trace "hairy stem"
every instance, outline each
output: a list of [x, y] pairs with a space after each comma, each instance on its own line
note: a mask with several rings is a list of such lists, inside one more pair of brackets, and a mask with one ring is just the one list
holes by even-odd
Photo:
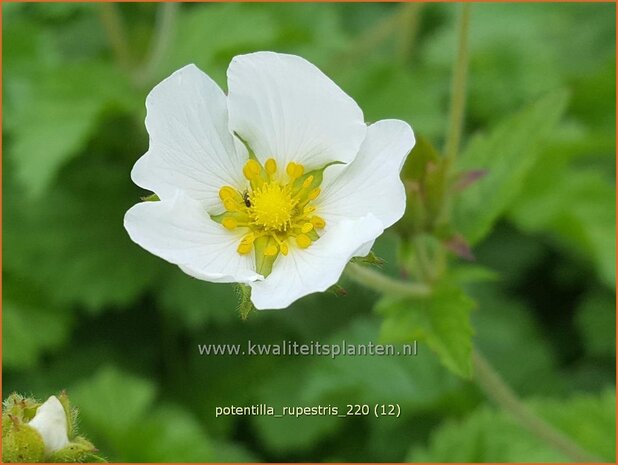
[[477, 351], [473, 351], [474, 374], [477, 382], [487, 396], [507, 412], [523, 427], [545, 442], [556, 450], [561, 452], [572, 460], [579, 462], [598, 463], [604, 461], [591, 455], [565, 435], [534, 413], [528, 406], [524, 404], [483, 356]]
[[132, 63], [125, 30], [121, 15], [118, 9], [118, 4], [103, 2], [97, 5], [99, 9], [99, 17], [104, 29], [115, 59], [119, 66], [128, 71]]
[[421, 297], [428, 296], [431, 292], [431, 288], [423, 283], [413, 283], [391, 278], [381, 273], [360, 265], [353, 263], [349, 263], [346, 268], [346, 275], [352, 280], [368, 288], [381, 293], [405, 297]]
[[412, 2], [404, 4], [400, 12], [400, 28], [398, 36], [398, 42], [397, 46], [399, 58], [402, 63], [408, 63], [413, 54], [420, 23], [420, 14], [424, 3], [420, 2]]
[[[474, 351], [472, 356], [476, 381], [486, 395], [507, 412], [523, 427], [555, 449], [576, 462], [601, 463], [602, 460], [587, 452], [565, 435], [536, 414], [526, 405], [506, 383], [490, 364], [478, 351]], [[409, 283], [391, 278], [381, 273], [354, 263], [349, 263], [346, 269], [346, 275], [354, 281], [368, 288], [384, 294], [412, 297], [421, 297], [428, 296], [431, 292], [430, 286], [422, 283]]]
[[139, 82], [143, 84], [147, 83], [156, 74], [157, 70], [164, 58], [172, 38], [178, 7], [177, 3], [172, 2], [170, 3], [161, 3], [158, 7], [157, 18], [151, 46], [149, 54], [142, 71], [138, 77]]
[[[451, 179], [455, 163], [458, 155], [463, 127], [465, 108], [467, 75], [468, 71], [469, 51], [468, 41], [470, 17], [470, 3], [463, 3], [459, 18], [458, 29], [458, 46], [453, 67], [453, 73], [451, 85], [451, 96], [449, 120], [444, 149], [445, 159], [445, 175], [447, 180]], [[448, 224], [452, 213], [453, 200], [452, 195], [452, 189], [447, 187], [444, 191], [442, 204], [438, 219], [438, 224]]]
[[420, 280], [427, 283], [431, 283], [434, 278], [434, 274], [433, 265], [432, 261], [428, 255], [426, 247], [421, 237], [414, 235], [411, 239], [415, 252], [417, 261], [419, 276]]
[[369, 28], [362, 33], [352, 44], [349, 49], [337, 55], [334, 59], [329, 62], [327, 67], [336, 69], [340, 68], [343, 64], [349, 65], [365, 58], [377, 48], [389, 39], [394, 36], [401, 22], [400, 15], [409, 7], [407, 3], [402, 5], [396, 12], [384, 17], [377, 21]]
[[470, 12], [470, 3], [464, 3], [460, 14], [458, 32], [458, 48], [456, 58], [454, 65], [452, 82], [451, 87], [451, 98], [449, 123], [444, 152], [447, 158], [447, 164], [452, 165], [456, 159], [459, 148], [464, 117], [466, 93], [466, 86], [469, 54], [468, 51], [468, 39]]

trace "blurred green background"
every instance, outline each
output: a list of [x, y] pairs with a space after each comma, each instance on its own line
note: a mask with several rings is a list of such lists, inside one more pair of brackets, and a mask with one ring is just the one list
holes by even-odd
[[[144, 100], [151, 87], [182, 65], [193, 62], [225, 87], [225, 71], [232, 56], [261, 49], [299, 54], [316, 64], [359, 103], [368, 121], [400, 117], [438, 148], [444, 143], [459, 4], [341, 4], [4, 4], [3, 8], [3, 396], [14, 390], [41, 398], [65, 388], [81, 413], [81, 429], [111, 461], [556, 461], [567, 459], [491, 406], [474, 384], [450, 374], [422, 343], [417, 358], [391, 357], [199, 357], [197, 343], [260, 341], [377, 341], [382, 319], [372, 310], [378, 295], [344, 280], [347, 297], [325, 294], [306, 297], [285, 311], [261, 312], [241, 322], [233, 287], [196, 281], [131, 242], [122, 226], [123, 213], [145, 193], [129, 181], [130, 168], [147, 147]], [[471, 8], [470, 67], [462, 168], [488, 169], [482, 199], [464, 198], [456, 213], [460, 227], [475, 244], [476, 270], [495, 278], [465, 285], [478, 306], [472, 314], [475, 342], [506, 380], [536, 411], [591, 452], [611, 462], [615, 459], [615, 10], [614, 4], [476, 4]], [[318, 405], [379, 402], [401, 404], [401, 418], [315, 418], [214, 417], [214, 406], [265, 403], [275, 406]], [[401, 237], [391, 230], [378, 241], [375, 251], [387, 261], [384, 272], [397, 276]], [[481, 227], [469, 220], [485, 214]], [[541, 100], [531, 113], [521, 109]]]

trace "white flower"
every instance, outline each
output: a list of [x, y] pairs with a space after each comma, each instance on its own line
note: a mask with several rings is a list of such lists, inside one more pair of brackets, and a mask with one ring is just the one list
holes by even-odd
[[31, 427], [38, 431], [42, 438], [45, 445], [45, 450], [48, 455], [69, 445], [67, 420], [64, 408], [56, 396], [52, 396], [37, 409], [34, 418], [27, 424]]
[[228, 96], [194, 64], [183, 67], [155, 87], [146, 99], [146, 125], [150, 138], [149, 151], [137, 161], [131, 173], [134, 183], [157, 194], [161, 201], [138, 203], [126, 213], [124, 225], [133, 241], [152, 253], [179, 266], [185, 272], [197, 278], [214, 282], [240, 282], [252, 286], [252, 302], [257, 309], [284, 308], [304, 295], [325, 290], [337, 282], [347, 262], [354, 256], [365, 256], [381, 232], [402, 217], [405, 207], [405, 190], [398, 176], [406, 156], [415, 144], [411, 126], [400, 120], [382, 120], [367, 127], [359, 106], [316, 67], [299, 56], [262, 52], [234, 57], [228, 69]]

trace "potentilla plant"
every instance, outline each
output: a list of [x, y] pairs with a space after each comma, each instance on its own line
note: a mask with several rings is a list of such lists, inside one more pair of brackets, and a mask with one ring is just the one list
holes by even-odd
[[67, 396], [64, 392], [56, 396], [50, 396], [45, 402], [41, 403], [34, 399], [24, 397], [16, 393], [10, 395], [3, 403], [2, 426], [2, 457], [4, 462], [24, 462], [28, 463], [45, 462], [61, 462], [65, 463], [78, 462], [105, 462], [102, 458], [96, 455], [97, 450], [92, 443], [83, 437], [78, 435], [76, 430], [77, 410], [71, 407]]
[[155, 193], [147, 201], [137, 204], [127, 212], [123, 223], [132, 240], [152, 253], [176, 265], [194, 278], [221, 283], [240, 282], [257, 309], [282, 309], [309, 293], [324, 291], [337, 283], [347, 263], [354, 257], [367, 256], [377, 236], [403, 216], [406, 201], [405, 190], [399, 176], [404, 160], [416, 142], [411, 127], [401, 120], [382, 120], [367, 126], [359, 105], [316, 67], [301, 57], [267, 51], [234, 57], [227, 72], [229, 91], [227, 95], [209, 77], [193, 65], [183, 67], [155, 87], [147, 97], [146, 127], [150, 137], [149, 151], [136, 162], [131, 174], [134, 183]]

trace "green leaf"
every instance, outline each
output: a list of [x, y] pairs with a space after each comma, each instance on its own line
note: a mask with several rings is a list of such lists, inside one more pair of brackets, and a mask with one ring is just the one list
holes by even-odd
[[387, 342], [410, 342], [414, 340], [420, 340], [419, 344], [425, 343], [438, 355], [445, 366], [458, 375], [469, 378], [471, 372], [472, 328], [470, 322], [470, 312], [475, 306], [474, 302], [458, 288], [444, 286], [435, 290], [430, 297], [417, 299], [385, 297], [377, 303], [376, 310], [385, 317], [381, 332], [381, 339]]
[[[269, 416], [257, 416], [251, 419], [261, 440], [268, 449], [277, 452], [308, 451], [316, 441], [334, 434], [341, 428], [341, 420], [335, 416], [324, 415], [322, 416], [310, 416], [299, 418], [288, 416], [277, 418]], [[285, 366], [279, 366], [274, 377], [259, 387], [259, 397], [261, 402], [276, 406], [280, 409], [284, 406], [293, 406], [316, 405], [314, 400], [310, 399], [305, 384], [310, 381], [303, 373], [301, 369], [304, 365], [306, 371], [306, 362], [295, 367]], [[293, 429], [294, 434], [286, 434]]]
[[[189, 63], [193, 62], [221, 84], [225, 84], [225, 71], [230, 60], [236, 54], [266, 49], [277, 36], [277, 25], [269, 14], [254, 7], [232, 3], [228, 4], [197, 5], [193, 8], [180, 10], [175, 36], [169, 49], [169, 54], [164, 61], [162, 79], [165, 74]], [[251, 14], [246, 14], [247, 10], [252, 10]]]
[[13, 119], [13, 142], [8, 153], [14, 162], [17, 176], [24, 186], [28, 195], [38, 198], [54, 178], [61, 167], [72, 158], [78, 155], [97, 126], [99, 116], [103, 110], [113, 104], [126, 104], [132, 94], [128, 90], [126, 78], [109, 65], [95, 62], [76, 65], [68, 65], [53, 71], [43, 73], [37, 76], [32, 86], [30, 99], [15, 107], [14, 113], [7, 115]]
[[615, 333], [616, 323], [616, 315], [615, 298], [611, 293], [607, 292], [595, 291], [590, 293], [584, 297], [583, 301], [578, 307], [575, 320], [580, 333], [585, 343], [584, 347], [591, 355], [615, 357], [616, 349]]
[[124, 213], [139, 200], [139, 190], [128, 183], [129, 166], [116, 160], [103, 163], [94, 153], [73, 162], [60, 176], [60, 182], [47, 192], [44, 201], [29, 201], [14, 183], [10, 173], [4, 188], [10, 190], [3, 200], [4, 212], [7, 224], [4, 230], [5, 246], [4, 267], [19, 276], [30, 276], [31, 281], [45, 292], [52, 305], [79, 304], [94, 312], [99, 311], [107, 306], [130, 303], [155, 282], [166, 265], [163, 261], [149, 254], [131, 241], [122, 225]]
[[3, 310], [2, 314], [3, 332], [3, 338], [2, 342], [4, 367], [23, 371], [37, 366], [41, 357], [45, 354], [61, 347], [69, 336], [73, 321], [73, 315], [66, 309], [53, 304], [45, 300], [44, 296], [36, 286], [26, 280], [19, 280], [5, 273], [4, 277]]
[[[401, 407], [401, 418], [381, 419], [394, 426], [402, 424], [422, 412], [438, 406], [450, 395], [461, 390], [461, 381], [441, 366], [436, 357], [424, 355], [415, 356], [352, 356], [295, 358], [286, 363], [282, 360], [276, 362], [277, 368], [273, 376], [260, 385], [255, 398], [270, 405], [285, 406], [305, 406], [326, 405], [337, 406], [342, 414], [346, 413], [346, 404], [353, 403], [370, 404], [399, 402]], [[329, 438], [337, 437], [352, 418], [344, 419], [327, 415], [301, 418], [287, 417], [278, 418], [266, 417], [256, 417], [251, 420], [263, 442], [271, 451], [293, 453], [311, 449], [312, 445]], [[380, 322], [377, 318], [364, 317], [353, 321], [323, 341], [324, 344], [366, 344], [370, 341], [378, 342]], [[368, 427], [374, 428], [374, 422], [369, 422]], [[292, 428], [295, 434], [287, 434]], [[393, 445], [392, 437], [388, 444]]]
[[104, 435], [116, 441], [121, 441], [123, 435], [129, 432], [146, 415], [155, 397], [156, 389], [152, 382], [128, 374], [120, 371], [114, 367], [106, 366], [98, 370], [92, 378], [84, 381], [69, 391], [73, 404], [79, 408], [81, 421], [84, 425], [84, 431], [100, 436]]
[[420, 67], [414, 69], [398, 67], [394, 60], [379, 54], [375, 54], [378, 58], [373, 60], [363, 52], [361, 59], [357, 66], [343, 67], [336, 61], [333, 65], [333, 72], [338, 84], [357, 100], [368, 121], [376, 121], [387, 118], [397, 118], [412, 123], [415, 131], [432, 139], [439, 138], [443, 131], [446, 118], [444, 100], [448, 94], [449, 85], [448, 72], [443, 73], [444, 79], [436, 78], [436, 69]]
[[139, 378], [111, 367], [101, 368], [92, 378], [81, 383], [72, 390], [72, 395], [75, 405], [79, 406], [84, 430], [90, 432], [118, 456], [130, 462], [199, 462], [252, 460], [252, 457], [243, 450], [226, 441], [221, 441], [215, 446], [197, 419], [188, 411], [176, 405], [162, 404], [155, 403], [156, 388], [151, 381]]
[[459, 158], [458, 169], [464, 171], [475, 169], [487, 169], [487, 174], [465, 190], [457, 197], [455, 205], [455, 223], [458, 230], [464, 234], [471, 243], [477, 243], [489, 233], [494, 223], [506, 210], [524, 187], [527, 176], [539, 153], [539, 147], [551, 133], [565, 108], [567, 97], [566, 92], [556, 92], [548, 95], [530, 106], [501, 122], [487, 134], [474, 137]]
[[194, 330], [208, 324], [217, 323], [221, 324], [238, 318], [237, 308], [238, 301], [232, 284], [212, 283], [192, 278], [175, 267], [168, 273], [157, 290], [158, 301], [163, 309], [170, 317], [179, 322], [182, 327]]
[[557, 168], [551, 175], [551, 182], [547, 182], [548, 171], [543, 170], [529, 186], [529, 190], [512, 208], [512, 217], [518, 226], [527, 232], [551, 232], [567, 252], [584, 260], [593, 262], [599, 276], [608, 287], [615, 287], [616, 248], [615, 243], [615, 189], [604, 175], [593, 169], [582, 169], [577, 166]]
[[580, 394], [566, 401], [558, 400], [534, 401], [532, 406], [542, 417], [562, 431], [569, 437], [573, 438], [583, 449], [612, 463], [616, 462], [616, 392], [613, 386], [597, 394]]
[[[447, 421], [433, 433], [427, 445], [413, 447], [407, 459], [412, 462], [569, 462], [570, 458], [555, 450], [535, 435], [525, 430], [503, 412], [483, 407], [461, 421]], [[615, 462], [615, 393], [609, 390], [599, 396], [581, 395], [565, 401], [549, 400], [531, 403], [531, 407], [552, 424], [590, 453], [598, 455], [609, 462]]]
[[213, 460], [213, 450], [214, 446], [197, 420], [186, 411], [178, 407], [163, 405], [144, 417], [131, 431], [122, 443], [123, 455], [127, 461], [152, 462], [204, 462]]
[[[472, 295], [478, 303], [478, 311], [473, 313], [472, 320], [475, 331], [475, 344], [497, 369], [510, 386], [522, 395], [533, 394], [554, 394], [561, 391], [563, 387], [562, 378], [557, 374], [556, 358], [549, 343], [525, 303], [512, 297], [500, 289], [499, 283], [485, 284], [474, 287]], [[526, 364], [520, 361], [526, 359]], [[518, 347], [517, 351], [512, 349]], [[535, 382], [531, 383], [532, 378]]]

